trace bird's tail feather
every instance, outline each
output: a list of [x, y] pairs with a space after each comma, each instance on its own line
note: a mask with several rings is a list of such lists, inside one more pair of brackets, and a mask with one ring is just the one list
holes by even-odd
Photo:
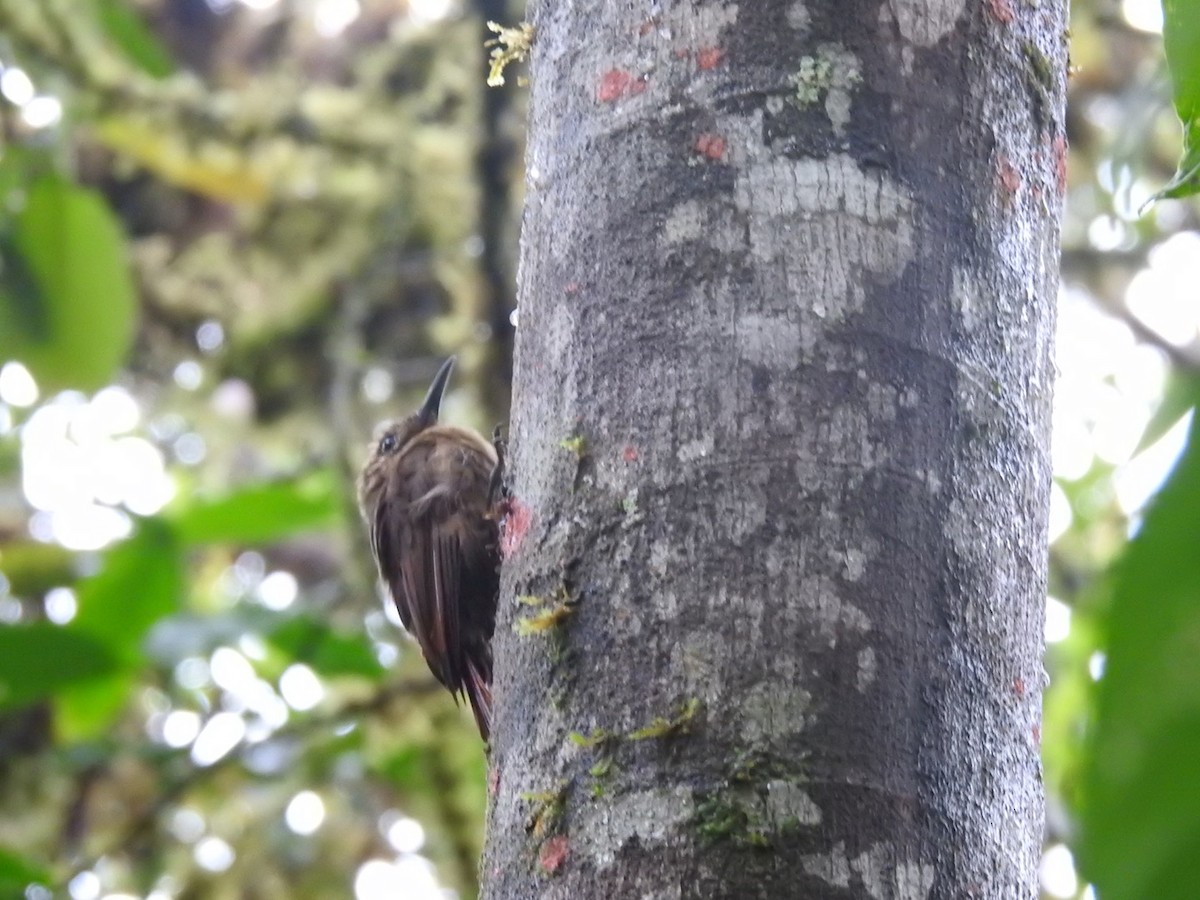
[[490, 735], [492, 716], [492, 695], [489, 680], [485, 675], [472, 661], [468, 661], [467, 668], [467, 678], [464, 687], [482, 738], [487, 741]]

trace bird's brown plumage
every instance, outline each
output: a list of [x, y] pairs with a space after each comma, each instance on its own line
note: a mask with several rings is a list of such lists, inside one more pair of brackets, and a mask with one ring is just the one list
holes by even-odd
[[370, 532], [372, 550], [405, 627], [414, 635], [434, 676], [456, 696], [466, 694], [483, 738], [490, 734], [492, 659], [490, 643], [494, 628], [499, 562], [497, 524], [490, 505], [497, 455], [492, 445], [476, 432], [454, 426], [433, 424], [450, 361], [438, 375], [421, 411], [385, 429], [359, 479], [359, 503]]

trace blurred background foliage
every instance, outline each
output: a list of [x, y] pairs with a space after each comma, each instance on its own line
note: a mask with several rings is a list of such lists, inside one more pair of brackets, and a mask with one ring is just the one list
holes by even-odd
[[[521, 11], [486, 0], [0, 0], [0, 898], [431, 898], [473, 895], [485, 797], [484, 757], [468, 715], [437, 690], [377, 590], [354, 507], [352, 480], [375, 422], [413, 406], [442, 356], [455, 351], [461, 361], [445, 413], [486, 430], [507, 415], [523, 93], [485, 88], [487, 20], [515, 23]], [[1163, 188], [1183, 197], [1191, 182], [1171, 93], [1185, 122], [1194, 123], [1185, 63], [1200, 65], [1194, 4], [1167, 0], [1174, 81], [1167, 75], [1158, 0], [1076, 0], [1072, 10], [1069, 150], [1058, 343], [1046, 708], [1042, 732], [1049, 811], [1041, 884], [1046, 897], [1163, 898], [1200, 896], [1200, 481], [1200, 439], [1186, 437], [1200, 389], [1200, 238], [1195, 200], [1146, 201]]]
[[502, 3], [423, 0], [0, 0], [0, 807], [0, 897], [432, 897], [473, 895], [484, 804], [484, 756], [472, 722], [434, 684], [377, 591], [351, 488], [376, 421], [414, 406], [444, 354], [460, 356], [445, 413], [486, 430], [506, 416], [516, 214], [512, 185], [521, 185], [521, 93], [487, 88], [486, 19], [506, 19]]

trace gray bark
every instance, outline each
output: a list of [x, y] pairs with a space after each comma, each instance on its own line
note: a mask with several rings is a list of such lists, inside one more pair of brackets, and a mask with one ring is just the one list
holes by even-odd
[[1042, 828], [1039, 737], [1053, 327], [1064, 144], [1065, 4], [1059, 0], [865, 0], [637, 3], [608, 0], [535, 0], [527, 209], [522, 243], [510, 474], [514, 494], [496, 640], [497, 702], [483, 896], [496, 900], [544, 898], [1033, 898]]

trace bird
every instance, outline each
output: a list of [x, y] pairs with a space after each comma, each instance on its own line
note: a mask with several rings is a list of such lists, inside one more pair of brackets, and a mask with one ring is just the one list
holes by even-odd
[[458, 699], [465, 695], [485, 744], [490, 737], [492, 717], [492, 649], [500, 566], [497, 495], [502, 465], [498, 435], [490, 442], [473, 429], [438, 422], [441, 402], [455, 362], [453, 355], [440, 366], [419, 409], [406, 417], [385, 425], [374, 443], [357, 482], [358, 501], [380, 577], [389, 590], [405, 629], [415, 638], [434, 677]]

